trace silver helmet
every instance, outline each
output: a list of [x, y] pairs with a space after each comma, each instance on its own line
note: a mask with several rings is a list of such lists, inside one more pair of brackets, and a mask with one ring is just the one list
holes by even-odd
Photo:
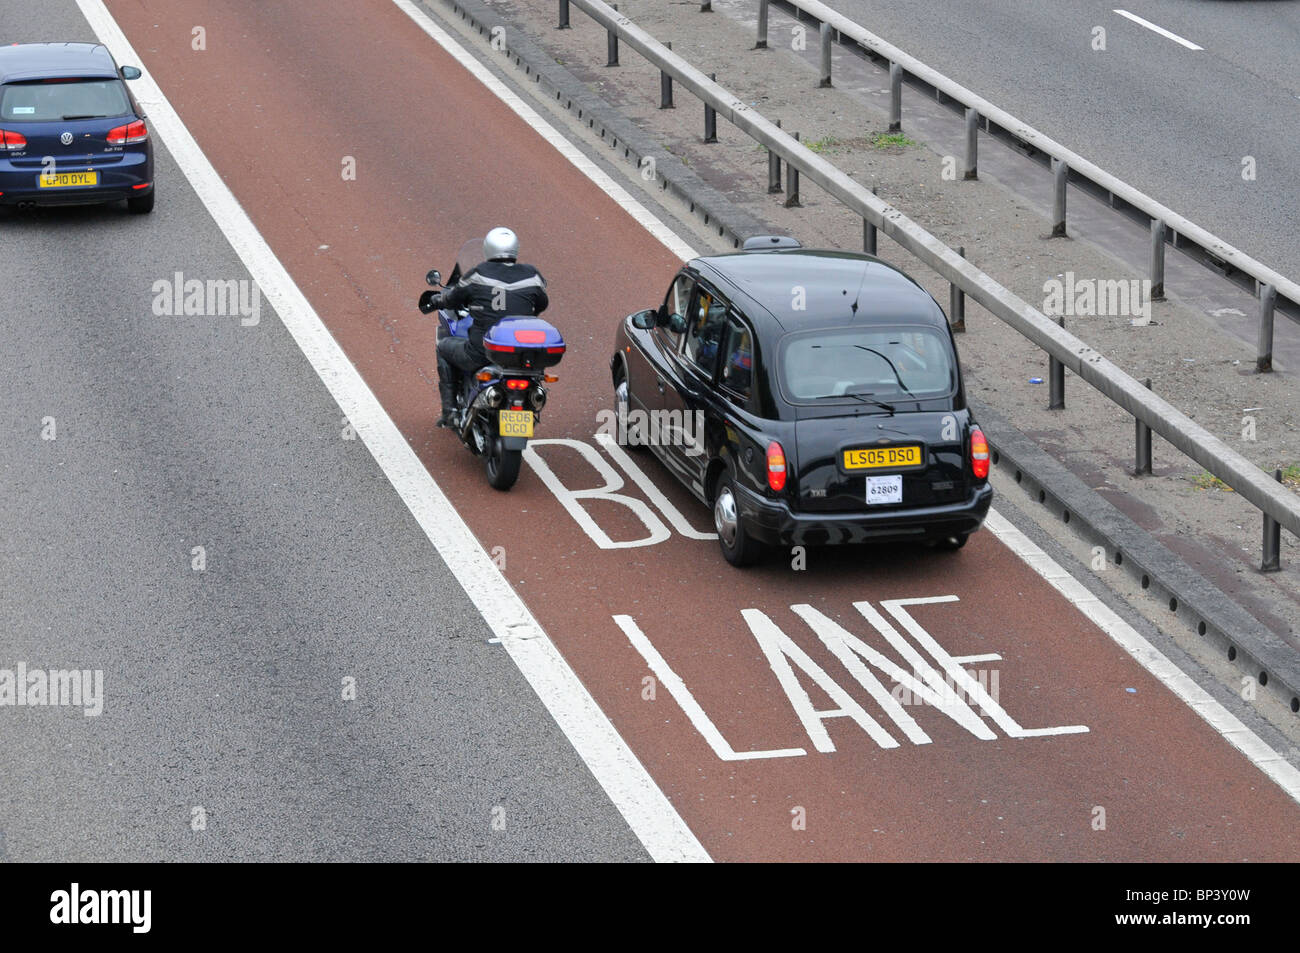
[[511, 229], [503, 227], [495, 227], [488, 232], [483, 243], [483, 258], [488, 261], [505, 260], [515, 261], [518, 257], [519, 243], [516, 235]]

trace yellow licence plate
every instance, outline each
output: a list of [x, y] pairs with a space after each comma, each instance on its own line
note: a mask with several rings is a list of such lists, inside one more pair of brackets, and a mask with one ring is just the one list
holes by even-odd
[[39, 188], [81, 187], [94, 186], [98, 184], [98, 173], [94, 171], [87, 172], [61, 173], [39, 176], [38, 182]]
[[843, 463], [845, 470], [917, 467], [922, 464], [922, 451], [920, 446], [913, 445], [845, 450], [843, 454]]
[[499, 415], [499, 434], [504, 437], [533, 437], [534, 416], [532, 411], [518, 410], [500, 410]]

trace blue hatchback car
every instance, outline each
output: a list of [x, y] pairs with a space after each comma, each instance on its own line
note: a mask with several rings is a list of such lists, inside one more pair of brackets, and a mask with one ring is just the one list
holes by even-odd
[[129, 211], [148, 214], [154, 207], [153, 152], [143, 112], [123, 81], [140, 77], [140, 70], [129, 65], [120, 69], [105, 46], [87, 43], [34, 43], [0, 47], [0, 204], [21, 206], [93, 204], [125, 200]]

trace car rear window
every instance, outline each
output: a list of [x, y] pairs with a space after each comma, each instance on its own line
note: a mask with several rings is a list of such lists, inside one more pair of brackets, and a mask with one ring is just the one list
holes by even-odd
[[827, 329], [788, 335], [782, 343], [780, 365], [782, 388], [790, 400], [805, 401], [856, 395], [869, 396], [886, 402], [943, 398], [955, 392], [957, 381], [955, 357], [949, 341], [933, 328], [922, 326]]
[[0, 120], [15, 122], [69, 121], [74, 119], [116, 117], [129, 114], [132, 110], [122, 81], [117, 79], [47, 81], [10, 84], [0, 87]]

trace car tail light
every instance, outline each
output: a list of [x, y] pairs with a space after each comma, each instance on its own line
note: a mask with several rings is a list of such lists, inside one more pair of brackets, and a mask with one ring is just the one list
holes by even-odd
[[139, 143], [145, 141], [148, 137], [147, 127], [143, 121], [137, 120], [129, 124], [113, 128], [107, 135], [107, 144], [112, 145], [122, 145]]
[[783, 448], [779, 442], [773, 441], [768, 446], [766, 456], [768, 485], [774, 492], [781, 492], [786, 486], [786, 460]]
[[27, 141], [25, 137], [19, 133], [7, 130], [0, 130], [0, 148], [7, 150], [20, 150], [27, 148]]
[[989, 472], [989, 448], [985, 436], [980, 428], [976, 427], [971, 430], [970, 439], [970, 451], [972, 471], [974, 476], [978, 479], [987, 479]]
[[509, 390], [526, 390], [530, 385], [530, 381], [526, 379], [506, 379], [506, 385]]

